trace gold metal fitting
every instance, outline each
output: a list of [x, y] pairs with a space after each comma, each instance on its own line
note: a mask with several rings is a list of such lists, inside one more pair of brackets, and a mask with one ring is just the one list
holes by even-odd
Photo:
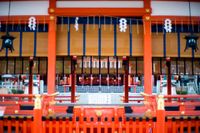
[[56, 103], [56, 101], [51, 101], [50, 100], [49, 105], [55, 105]]
[[40, 94], [36, 94], [35, 97], [34, 108], [37, 109], [41, 109], [41, 95]]
[[17, 114], [20, 112], [17, 110], [15, 110], [14, 113]]
[[102, 116], [102, 111], [98, 110], [95, 111], [97, 116], [99, 117]]
[[185, 113], [185, 111], [181, 111], [181, 115], [184, 115]]
[[146, 16], [145, 18], [146, 20], [150, 20], [150, 16]]
[[153, 113], [151, 109], [148, 109], [145, 113], [145, 117], [152, 118], [152, 114], [153, 116], [152, 112]]
[[50, 20], [54, 20], [55, 17], [54, 16], [50, 16]]
[[149, 8], [145, 9], [147, 14], [148, 13], [150, 12], [150, 9]]
[[54, 111], [52, 109], [48, 109], [48, 115], [50, 116], [54, 115]]
[[157, 102], [157, 109], [160, 110], [164, 110], [164, 96], [162, 95], [158, 95]]
[[52, 8], [50, 8], [49, 12], [52, 13], [54, 13], [56, 11]]
[[184, 102], [182, 102], [181, 105], [184, 105]]

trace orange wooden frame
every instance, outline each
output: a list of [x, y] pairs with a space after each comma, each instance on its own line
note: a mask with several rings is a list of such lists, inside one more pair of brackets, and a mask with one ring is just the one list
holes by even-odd
[[[166, 16], [151, 16], [151, 0], [144, 0], [144, 7], [142, 8], [57, 8], [56, 5], [56, 0], [50, 0], [49, 3], [49, 15], [47, 16], [35, 16], [39, 24], [40, 23], [44, 23], [44, 22], [49, 24], [48, 39], [48, 93], [52, 93], [55, 92], [55, 75], [56, 55], [56, 51], [55, 53], [56, 45], [56, 16], [131, 16], [140, 16], [144, 18], [144, 26], [143, 24], [144, 30], [144, 78], [145, 82], [144, 84], [145, 92], [148, 93], [152, 93], [152, 84], [151, 77], [152, 73], [151, 64], [152, 53], [151, 38], [151, 24], [155, 22], [163, 22], [164, 18], [169, 18], [175, 20], [176, 24], [183, 22], [188, 23], [189, 21], [189, 17]], [[29, 17], [30, 16], [10, 16], [10, 23], [26, 23]], [[8, 17], [4, 16], [0, 18], [1, 21], [6, 22], [8, 18]], [[197, 22], [198, 19], [199, 21], [199, 17], [192, 17], [192, 21]]]
[[146, 12], [147, 11], [143, 8], [57, 8], [55, 9], [55, 13], [58, 17], [59, 15], [66, 16], [143, 16]]

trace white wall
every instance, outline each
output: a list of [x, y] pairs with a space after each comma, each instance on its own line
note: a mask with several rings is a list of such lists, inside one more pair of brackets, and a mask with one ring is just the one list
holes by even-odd
[[[151, 5], [152, 7], [152, 15], [155, 16], [163, 15], [164, 16], [189, 16], [189, 3], [187, 2], [181, 2], [169, 1], [171, 2], [163, 1], [152, 1]], [[192, 16], [200, 16], [200, 2], [191, 2], [191, 12]]]
[[[11, 2], [10, 15], [48, 15], [48, 8], [49, 4], [48, 1], [13, 1], [15, 2]], [[0, 16], [6, 16], [8, 15], [9, 3], [10, 2], [0, 2]]]
[[56, 5], [58, 6], [56, 7], [69, 7], [67, 8], [74, 7], [88, 7], [92, 8], [97, 7], [117, 7], [130, 8], [132, 7], [137, 8], [135, 7], [142, 8], [143, 6], [143, 1], [57, 1]]

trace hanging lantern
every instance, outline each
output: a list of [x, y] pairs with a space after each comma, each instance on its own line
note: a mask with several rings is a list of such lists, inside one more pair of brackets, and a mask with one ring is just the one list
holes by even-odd
[[[11, 52], [14, 51], [13, 42], [13, 40], [16, 38], [10, 35], [9, 34], [8, 27], [7, 27], [6, 28], [6, 35], [1, 36], [2, 41], [2, 45], [0, 51], [2, 51], [5, 47], [6, 51], [8, 48]], [[8, 21], [6, 22], [9, 22], [10, 11], [11, 5], [11, 1], [9, 0], [9, 4], [8, 17]], [[7, 26], [7, 23], [6, 25]]]
[[1, 38], [2, 40], [2, 45], [0, 51], [2, 51], [5, 47], [5, 49], [9, 49], [11, 52], [14, 51], [13, 42], [13, 40], [16, 38], [10, 35], [9, 34], [8, 32], [5, 36], [4, 34]]
[[[186, 46], [184, 51], [185, 51], [189, 48], [193, 49], [191, 50], [194, 51], [196, 52], [198, 50], [197, 41], [199, 37], [198, 36], [193, 34], [193, 32], [194, 32], [192, 27], [189, 28], [190, 32], [190, 35], [186, 35], [185, 37], [186, 41]], [[190, 22], [190, 27], [192, 24], [191, 13], [191, 9], [190, 2], [189, 0], [189, 8]]]
[[185, 51], [189, 48], [190, 48], [196, 52], [198, 50], [197, 41], [199, 37], [193, 34], [191, 34], [186, 36], [185, 35], [186, 42], [186, 46], [184, 51]]

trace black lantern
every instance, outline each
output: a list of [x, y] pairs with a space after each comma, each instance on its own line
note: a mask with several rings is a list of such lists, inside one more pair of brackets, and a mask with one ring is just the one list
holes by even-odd
[[184, 51], [185, 51], [189, 48], [193, 48], [191, 49], [194, 50], [196, 52], [198, 50], [197, 41], [199, 37], [193, 34], [191, 34], [186, 36], [185, 35], [186, 42], [186, 46]]
[[5, 36], [4, 34], [1, 38], [2, 40], [2, 45], [0, 51], [2, 51], [5, 47], [5, 49], [9, 49], [11, 52], [14, 51], [13, 42], [13, 40], [16, 38], [10, 35], [9, 34], [8, 32]]
[[186, 35], [185, 37], [186, 41], [186, 46], [184, 51], [185, 51], [189, 48], [193, 49], [191, 50], [194, 51], [196, 52], [198, 50], [197, 41], [199, 37], [193, 34], [192, 26], [191, 15], [191, 11], [190, 0], [189, 1], [189, 8], [190, 22], [190, 35]]
[[[5, 49], [9, 49], [11, 52], [14, 51], [13, 42], [13, 40], [16, 38], [10, 35], [9, 34], [7, 24], [6, 27], [6, 35], [1, 36], [2, 41], [2, 45], [0, 51], [2, 51], [5, 47]], [[9, 0], [9, 4], [8, 17], [8, 21], [9, 23], [10, 9], [11, 5], [11, 1]]]

